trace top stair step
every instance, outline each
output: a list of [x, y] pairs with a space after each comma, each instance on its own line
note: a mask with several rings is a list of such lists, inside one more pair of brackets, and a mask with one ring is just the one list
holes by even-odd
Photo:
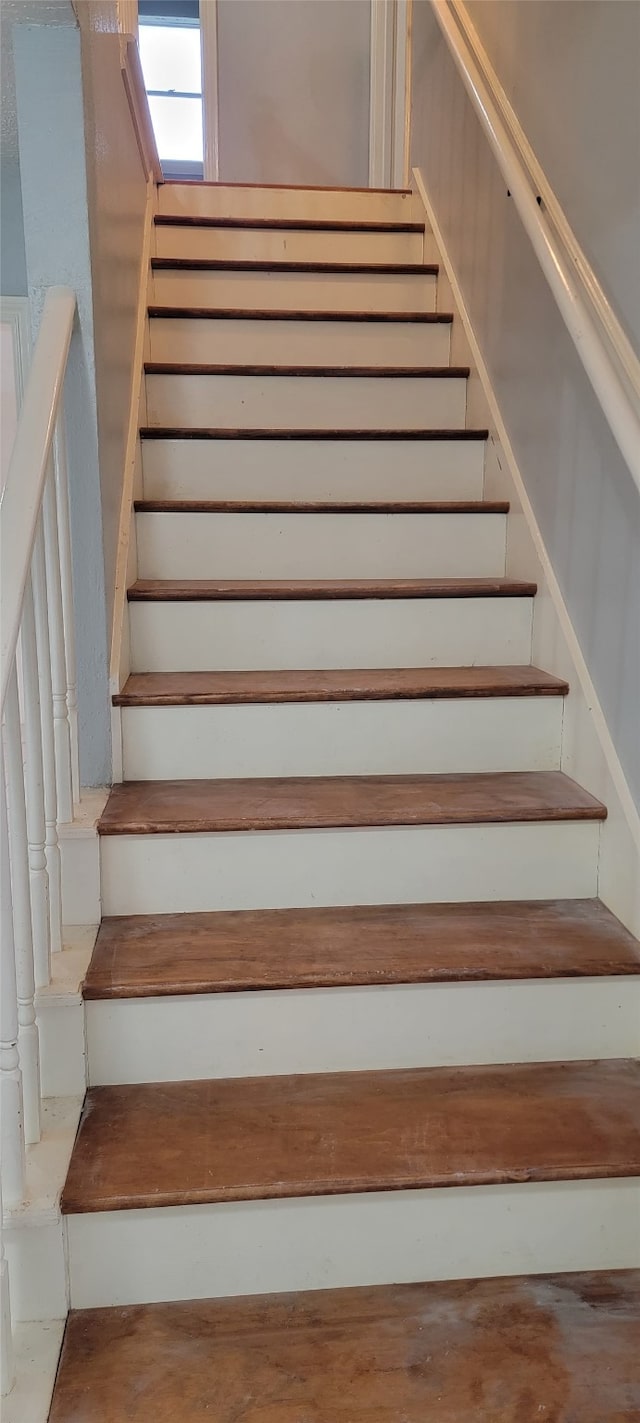
[[287, 218], [267, 217], [248, 217], [244, 218], [217, 216], [159, 213], [154, 218], [156, 226], [205, 228], [214, 229], [238, 229], [285, 231], [353, 232], [372, 233], [425, 233], [425, 223], [405, 221], [377, 221], [291, 217]]
[[[338, 188], [305, 188], [283, 185], [266, 186], [225, 184], [166, 182], [158, 188], [158, 209], [160, 215], [219, 217], [230, 219], [302, 219], [307, 221], [386, 222], [409, 222], [414, 220], [414, 200], [409, 190], [342, 189]], [[424, 215], [418, 209], [418, 220]]]

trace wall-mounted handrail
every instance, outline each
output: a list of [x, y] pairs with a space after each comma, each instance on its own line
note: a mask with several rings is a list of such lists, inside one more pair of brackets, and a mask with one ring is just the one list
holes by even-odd
[[74, 293], [68, 288], [54, 287], [47, 294], [5, 486], [0, 503], [0, 596], [2, 612], [0, 640], [1, 688], [0, 702], [3, 708], [12, 669], [20, 627], [25, 588], [30, 568], [62, 392], [76, 305]]
[[145, 85], [137, 39], [131, 35], [122, 35], [121, 40], [121, 72], [145, 176], [152, 175], [155, 183], [162, 183], [164, 179], [163, 172], [158, 153]]
[[640, 491], [640, 362], [620, 323], [530, 145], [461, 0], [432, 0], [433, 10], [550, 287], [616, 441], [637, 486]]

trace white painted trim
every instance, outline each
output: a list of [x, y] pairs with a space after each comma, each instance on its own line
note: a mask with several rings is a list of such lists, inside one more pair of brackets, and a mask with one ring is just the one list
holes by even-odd
[[51, 287], [47, 293], [30, 373], [2, 499], [1, 595], [2, 617], [2, 705], [13, 668], [25, 592], [49, 465], [54, 432], [61, 404], [67, 360], [76, 308], [75, 294], [67, 287]]
[[411, 114], [411, 68], [412, 0], [396, 0], [394, 48], [393, 107], [393, 123], [391, 169], [391, 183], [394, 188], [408, 187], [409, 175], [410, 122]]
[[635, 482], [640, 490], [640, 362], [623, 330], [544, 173], [507, 98], [462, 0], [432, 0], [433, 10], [532, 245], [616, 441]]
[[484, 358], [434, 209], [430, 201], [421, 169], [416, 167], [413, 171], [414, 183], [424, 207], [444, 265], [493, 422], [513, 480], [535, 551], [541, 565], [555, 612], [573, 664], [611, 780], [614, 786], [637, 853], [640, 858], [640, 815], [634, 801], [607, 725], [603, 710], [583, 654], [530, 501], [519, 465], [505, 425]]
[[15, 377], [16, 407], [18, 415], [22, 404], [31, 358], [32, 344], [30, 312], [30, 302], [28, 296], [1, 296], [0, 301], [0, 321], [11, 326]]
[[393, 107], [395, 5], [393, 0], [371, 0], [370, 59], [369, 171], [369, 186], [386, 188], [391, 186]]
[[200, 6], [201, 58], [202, 72], [204, 163], [204, 181], [215, 182], [219, 181], [219, 118], [218, 73], [217, 6], [217, 0], [208, 0]]

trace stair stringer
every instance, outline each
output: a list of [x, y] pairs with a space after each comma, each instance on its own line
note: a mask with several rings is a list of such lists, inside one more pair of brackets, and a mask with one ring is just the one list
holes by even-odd
[[561, 768], [608, 805], [608, 819], [601, 825], [598, 871], [598, 895], [634, 934], [640, 934], [640, 815], [632, 795], [527, 491], [447, 245], [434, 212], [420, 168], [414, 168], [415, 204], [422, 203], [427, 228], [424, 261], [439, 261], [438, 308], [454, 312], [450, 363], [470, 365], [467, 393], [467, 424], [488, 427], [483, 494], [486, 499], [507, 499], [511, 502], [507, 528], [506, 575], [535, 580], [539, 591], [534, 602], [531, 662], [570, 682], [570, 692], [564, 703], [561, 748]]

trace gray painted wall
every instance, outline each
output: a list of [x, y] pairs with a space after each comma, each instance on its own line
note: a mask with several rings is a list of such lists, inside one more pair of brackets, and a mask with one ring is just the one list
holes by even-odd
[[218, 0], [219, 149], [221, 181], [367, 186], [368, 171], [370, 0], [239, 0]]
[[28, 292], [19, 159], [2, 155], [0, 162], [0, 293], [9, 296], [25, 296]]
[[34, 334], [39, 326], [46, 289], [53, 284], [69, 285], [77, 294], [78, 316], [70, 354], [65, 403], [69, 456], [70, 503], [77, 644], [81, 778], [83, 785], [105, 784], [111, 777], [111, 758], [106, 610], [95, 381], [95, 353], [85, 161], [83, 138], [84, 124], [79, 30], [64, 26], [18, 26], [14, 30], [14, 54], [27, 273]]
[[[539, 526], [632, 792], [640, 804], [640, 738], [637, 731], [640, 691], [640, 497], [612, 437], [487, 144], [432, 13], [430, 0], [413, 0], [412, 163], [422, 169]], [[587, 124], [582, 159], [562, 185], [557, 170], [549, 173], [562, 199], [573, 190], [569, 214], [581, 244], [601, 257], [601, 271], [624, 307], [634, 276], [618, 253], [634, 248], [626, 226], [631, 220], [624, 179], [634, 183], [626, 170], [614, 181], [607, 169], [621, 162], [618, 147], [621, 101], [617, 95], [629, 33], [626, 5], [608, 1], [608, 53], [621, 59], [609, 72], [609, 109], [600, 90], [598, 121], [605, 127], [607, 160], [592, 166]], [[589, 0], [560, 4], [530, 1], [505, 8], [533, 13], [525, 32], [546, 26], [545, 54], [555, 53], [553, 84], [522, 51], [516, 67], [520, 76], [531, 63], [531, 86], [538, 84], [538, 123], [545, 105], [549, 149], [538, 154], [545, 162], [566, 126], [566, 101], [557, 97], [565, 80], [582, 116], [602, 79], [596, 28], [588, 17], [600, 7]], [[502, 5], [482, 2], [485, 33], [498, 31]], [[514, 85], [507, 53], [497, 71], [507, 90]], [[607, 220], [591, 227], [586, 216], [604, 203]], [[634, 217], [635, 247], [640, 251], [640, 227]], [[575, 148], [579, 145], [579, 117], [574, 116]], [[637, 102], [637, 87], [623, 101]], [[585, 33], [592, 34], [592, 46], [584, 44]], [[615, 238], [625, 230], [624, 244]]]

